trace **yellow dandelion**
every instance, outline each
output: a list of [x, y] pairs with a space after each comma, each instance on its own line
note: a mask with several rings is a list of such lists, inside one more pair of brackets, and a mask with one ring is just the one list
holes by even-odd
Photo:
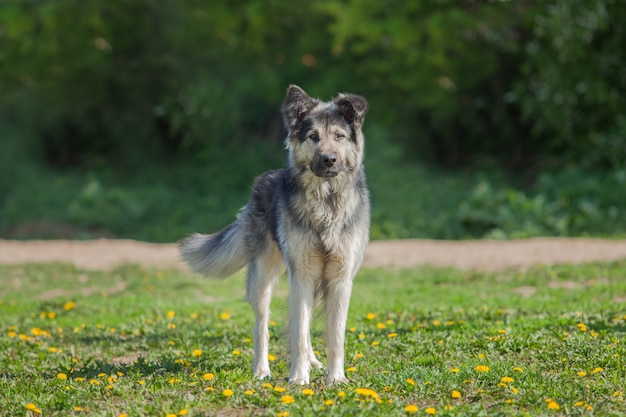
[[514, 387], [512, 387], [510, 388], [514, 395], [517, 395], [518, 393], [518, 389]]
[[523, 372], [523, 369], [521, 367], [515, 367], [514, 366], [513, 371], [517, 372], [521, 372], [519, 373]]
[[203, 379], [207, 381], [211, 380], [215, 378], [215, 375], [212, 373], [207, 373], [203, 375]]
[[415, 381], [413, 379], [409, 378], [408, 379], [407, 377], [406, 382], [411, 385], [415, 385]]
[[582, 323], [579, 323], [576, 325], [581, 332], [586, 332], [588, 329], [586, 325]]
[[372, 347], [379, 345], [379, 342], [377, 341], [373, 341], [371, 344]]
[[173, 413], [169, 413], [165, 416], [168, 417], [177, 417], [176, 414]]
[[276, 356], [272, 354], [268, 354], [268, 361], [274, 361], [276, 360]]
[[179, 417], [180, 416], [183, 416], [188, 414], [188, 410], [187, 409], [183, 409], [178, 412]]
[[425, 412], [430, 415], [435, 415], [436, 413], [436, 409], [432, 407], [430, 407], [425, 409]]
[[236, 356], [236, 355], [240, 355], [242, 353], [238, 350], [234, 350], [233, 349], [232, 354]]
[[355, 333], [356, 332], [356, 328], [354, 327], [350, 327], [349, 330], [351, 333]]
[[355, 388], [355, 393], [359, 395], [365, 396], [367, 397], [378, 398], [378, 396], [377, 392], [371, 389], [365, 388], [357, 388], [356, 390]]
[[68, 311], [74, 309], [76, 307], [76, 303], [73, 301], [68, 301], [70, 302], [66, 302], [63, 307], [64, 309], [64, 310]]
[[229, 389], [224, 389], [222, 393], [223, 396], [228, 397], [232, 396], [234, 394], [233, 390]]
[[270, 390], [273, 386], [269, 383], [265, 383], [261, 385], [263, 386], [262, 387], [266, 388], [270, 388]]
[[512, 377], [504, 376], [506, 377], [502, 377], [501, 380], [502, 383], [506, 384], [514, 382], [514, 379]]
[[232, 315], [228, 312], [224, 312], [220, 314], [220, 319], [224, 320], [228, 320], [231, 316]]
[[41, 414], [41, 409], [40, 409], [33, 403], [27, 403], [25, 406], [26, 409], [38, 414]]
[[291, 404], [295, 402], [295, 400], [293, 396], [289, 395], [283, 395], [279, 400], [281, 403], [286, 404]]
[[457, 390], [453, 390], [451, 393], [451, 397], [455, 399], [457, 399], [461, 398], [461, 392]]
[[476, 370], [474, 371], [486, 373], [489, 372], [490, 368], [488, 366], [484, 365], [479, 365], [474, 368]]
[[587, 374], [587, 372], [585, 371], [581, 371], [576, 374], [580, 377], [585, 377]]
[[451, 367], [449, 371], [452, 373], [459, 373], [460, 369], [459, 371], [459, 368], [453, 367], [452, 369]]
[[599, 373], [603, 371], [603, 368], [599, 367], [594, 368], [591, 372], [593, 374]]
[[252, 390], [245, 390], [244, 393], [246, 395], [253, 395], [254, 393], [254, 391]]
[[167, 314], [166, 313], [168, 319], [173, 319], [175, 315], [175, 311], [168, 311]]
[[357, 370], [358, 369], [354, 366], [350, 367], [345, 370], [348, 372], [356, 372]]
[[582, 401], [578, 401], [575, 403], [574, 404], [575, 407], [580, 407], [584, 406], [585, 403]]
[[324, 403], [325, 405], [330, 406], [334, 404], [334, 401], [331, 399], [327, 399], [329, 400], [325, 400]]
[[289, 416], [289, 412], [287, 411], [282, 411], [277, 414], [277, 417], [285, 417]]
[[367, 315], [365, 316], [367, 320], [372, 320], [378, 316], [374, 313], [367, 313], [369, 314], [365, 314]]
[[117, 415], [117, 417], [128, 417], [128, 414], [124, 413], [120, 413], [122, 414]]
[[548, 408], [554, 410], [559, 410], [560, 408], [560, 406], [554, 401], [552, 400], [547, 403]]
[[282, 393], [286, 391], [287, 390], [283, 387], [275, 387], [274, 390], [276, 392]]
[[376, 326], [377, 326], [378, 329], [385, 329], [386, 327], [386, 325], [384, 323], [378, 322]]
[[441, 321], [439, 320], [433, 320], [432, 323], [434, 326], [439, 326], [441, 325]]
[[309, 395], [309, 396], [314, 394], [314, 391], [311, 389], [306, 388], [301, 391], [303, 395]]
[[342, 398], [346, 396], [346, 393], [343, 391], [341, 391], [337, 393], [338, 397]]
[[145, 385], [145, 380], [143, 379], [137, 382], [139, 383], [137, 384], [141, 385]]
[[398, 333], [394, 333], [396, 332], [392, 333], [389, 333], [388, 336], [390, 338], [394, 338], [398, 336]]
[[419, 409], [416, 405], [412, 404], [408, 405], [403, 409], [408, 413], [414, 413], [418, 411]]
[[197, 357], [202, 356], [203, 352], [202, 350], [198, 349], [194, 349], [192, 353], [193, 358], [194, 357]]
[[61, 380], [67, 380], [67, 374], [63, 373], [59, 373], [58, 375], [57, 373], [57, 378]]
[[199, 314], [194, 312], [195, 313], [191, 313], [190, 316], [190, 318], [195, 319], [197, 319], [199, 316]]
[[358, 335], [359, 340], [360, 339], [364, 339], [366, 336], [365, 334], [361, 333]]

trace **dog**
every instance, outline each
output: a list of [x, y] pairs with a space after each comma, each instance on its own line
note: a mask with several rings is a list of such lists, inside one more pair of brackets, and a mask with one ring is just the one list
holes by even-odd
[[289, 383], [299, 385], [310, 384], [310, 368], [322, 369], [311, 344], [310, 327], [313, 311], [318, 304], [324, 304], [327, 338], [327, 368], [324, 382], [331, 384], [348, 382], [344, 372], [344, 350], [345, 330], [354, 276], [360, 267], [369, 238], [370, 218], [370, 203], [363, 162], [364, 149], [363, 121], [369, 105], [363, 96], [352, 94], [339, 94], [328, 103], [311, 97], [301, 87], [290, 85], [281, 108], [287, 133], [285, 144], [288, 151], [288, 162], [286, 168], [269, 171], [255, 178], [248, 204], [242, 208], [235, 221], [220, 231], [211, 235], [194, 234], [182, 240], [179, 245], [181, 256], [193, 272], [215, 277], [227, 277], [247, 265], [247, 297], [254, 311], [255, 321], [253, 335], [254, 351], [253, 374], [262, 379], [271, 376], [268, 359], [270, 302], [274, 285], [286, 268], [289, 285], [289, 323], [291, 360]]

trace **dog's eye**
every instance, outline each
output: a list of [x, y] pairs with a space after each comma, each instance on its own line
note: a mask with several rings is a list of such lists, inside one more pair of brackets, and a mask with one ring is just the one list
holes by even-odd
[[315, 142], [319, 141], [319, 137], [318, 133], [312, 133], [308, 136], [308, 140], [309, 139]]
[[346, 138], [346, 136], [342, 133], [337, 132], [336, 134], [335, 132], [335, 139], [337, 140], [341, 140]]

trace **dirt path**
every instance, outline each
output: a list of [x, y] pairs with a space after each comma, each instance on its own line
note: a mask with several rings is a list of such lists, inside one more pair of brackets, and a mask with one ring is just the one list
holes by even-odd
[[[626, 258], [626, 240], [537, 238], [513, 241], [449, 241], [415, 240], [375, 241], [368, 246], [364, 267], [413, 267], [425, 264], [436, 266], [450, 266], [462, 269], [495, 271], [510, 268], [524, 269], [537, 264], [579, 263], [593, 261], [608, 261]], [[88, 270], [107, 270], [124, 263], [134, 263], [157, 267], [180, 267], [176, 246], [172, 244], [158, 244], [126, 240], [99, 239], [88, 241], [57, 240], [53, 241], [22, 241], [0, 240], [0, 264], [67, 262]]]

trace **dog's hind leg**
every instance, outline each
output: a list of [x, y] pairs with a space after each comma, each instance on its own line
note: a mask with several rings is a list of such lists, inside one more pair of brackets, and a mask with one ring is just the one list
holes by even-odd
[[253, 371], [254, 375], [261, 379], [271, 376], [268, 359], [269, 347], [269, 332], [268, 328], [270, 316], [270, 305], [273, 288], [281, 273], [283, 268], [283, 264], [277, 247], [271, 247], [249, 262], [247, 284], [247, 291], [248, 299], [253, 309], [255, 316], [255, 324], [253, 333], [254, 349], [254, 356]]

